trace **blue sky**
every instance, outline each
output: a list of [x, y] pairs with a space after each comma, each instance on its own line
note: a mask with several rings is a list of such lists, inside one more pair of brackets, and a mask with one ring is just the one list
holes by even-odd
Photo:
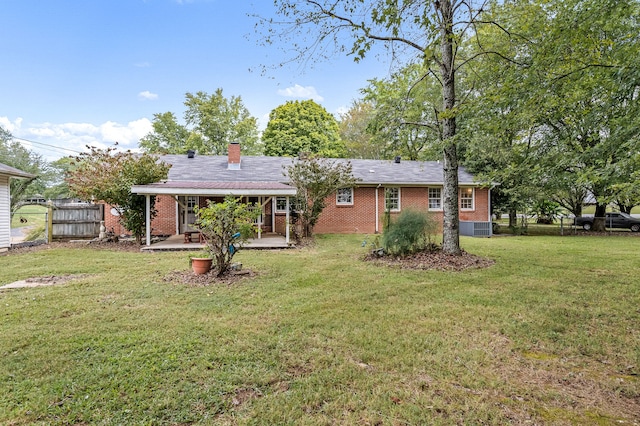
[[[290, 100], [314, 99], [334, 115], [347, 108], [371, 78], [387, 77], [389, 64], [372, 55], [356, 65], [350, 57], [335, 57], [332, 61], [290, 65], [261, 72], [261, 65], [275, 65], [287, 57], [279, 46], [265, 47], [260, 45], [254, 29], [257, 20], [247, 15], [273, 16], [275, 8], [270, 0], [0, 0], [2, 15], [0, 30], [3, 64], [0, 68], [0, 125], [12, 132], [14, 136], [39, 143], [24, 145], [51, 160], [80, 151], [88, 144], [106, 147], [117, 141], [124, 147], [135, 149], [140, 138], [150, 131], [153, 114], [171, 111], [182, 118], [185, 93], [201, 91], [211, 93], [222, 87], [225, 97], [240, 96], [252, 115], [258, 118], [263, 128], [272, 109]], [[55, 149], [44, 144], [66, 149]]]

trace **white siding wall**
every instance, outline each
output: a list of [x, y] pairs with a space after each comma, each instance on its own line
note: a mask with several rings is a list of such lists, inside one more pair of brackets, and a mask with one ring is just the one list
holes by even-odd
[[9, 183], [9, 177], [6, 175], [0, 174], [0, 251], [10, 247], [10, 206]]

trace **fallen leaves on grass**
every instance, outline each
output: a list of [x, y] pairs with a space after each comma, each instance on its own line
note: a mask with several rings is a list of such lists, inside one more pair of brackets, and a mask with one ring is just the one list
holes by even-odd
[[478, 269], [490, 267], [496, 262], [493, 260], [468, 253], [464, 251], [459, 255], [454, 255], [445, 253], [440, 250], [426, 251], [403, 257], [389, 256], [390, 255], [380, 256], [370, 254], [365, 257], [365, 260], [370, 261], [376, 264], [394, 267], [403, 269], [426, 270], [455, 271], [462, 271], [468, 269]]
[[206, 274], [198, 275], [189, 270], [174, 271], [166, 275], [163, 279], [164, 281], [198, 287], [208, 286], [220, 284], [232, 285], [247, 277], [252, 277], [256, 275], [253, 271], [246, 269], [239, 271], [231, 271], [223, 276], [218, 278], [213, 270]]

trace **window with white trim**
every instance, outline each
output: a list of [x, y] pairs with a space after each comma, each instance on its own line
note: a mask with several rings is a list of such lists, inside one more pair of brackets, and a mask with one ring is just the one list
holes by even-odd
[[433, 188], [429, 187], [428, 190], [428, 206], [429, 210], [442, 210], [442, 188]]
[[474, 188], [460, 188], [460, 210], [474, 210]]
[[400, 211], [400, 188], [396, 187], [392, 187], [390, 188], [385, 188], [385, 210], [394, 211]]
[[341, 188], [336, 191], [336, 204], [339, 205], [353, 205], [353, 188]]
[[287, 197], [276, 197], [276, 205], [275, 210], [276, 208], [276, 213], [286, 213], [287, 209]]

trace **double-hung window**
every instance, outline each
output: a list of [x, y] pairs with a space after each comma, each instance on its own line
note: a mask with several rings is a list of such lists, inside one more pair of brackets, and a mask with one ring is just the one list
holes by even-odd
[[341, 188], [337, 190], [336, 195], [336, 204], [339, 205], [353, 205], [353, 188]]
[[276, 208], [276, 213], [286, 213], [287, 208], [287, 198], [285, 197], [276, 197], [276, 205], [275, 210]]
[[436, 210], [434, 211], [442, 210], [442, 188], [428, 188], [428, 206], [429, 210]]
[[460, 188], [460, 210], [474, 210], [474, 188]]
[[391, 187], [389, 188], [385, 188], [385, 210], [392, 211], [400, 211], [400, 188], [396, 187]]

